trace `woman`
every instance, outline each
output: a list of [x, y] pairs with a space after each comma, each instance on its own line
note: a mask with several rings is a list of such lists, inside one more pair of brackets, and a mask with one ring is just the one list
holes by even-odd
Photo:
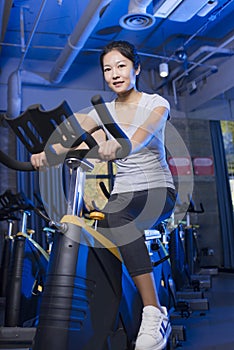
[[[142, 298], [143, 306], [142, 321], [136, 341], [135, 350], [159, 350], [165, 348], [171, 329], [166, 308], [161, 306], [155, 286], [150, 257], [144, 241], [144, 229], [148, 229], [157, 223], [170, 216], [174, 207], [176, 195], [172, 177], [165, 158], [164, 131], [170, 108], [169, 103], [163, 98], [156, 94], [147, 94], [136, 89], [136, 80], [141, 70], [139, 57], [133, 45], [125, 41], [115, 41], [105, 47], [100, 57], [101, 66], [105, 80], [111, 90], [116, 94], [116, 98], [107, 105], [113, 117], [130, 139], [132, 147], [131, 153], [126, 159], [116, 160], [117, 170], [114, 186], [107, 204], [104, 209], [105, 219], [101, 223], [100, 230], [110, 237], [118, 246], [124, 262]], [[105, 161], [115, 160], [117, 151], [120, 147], [118, 141], [112, 138], [102, 124], [94, 109], [89, 115], [78, 119], [81, 125], [87, 132], [92, 132], [102, 126], [107, 136], [107, 140], [102, 142], [99, 146], [99, 157]], [[32, 164], [36, 168], [47, 164], [44, 152], [31, 157]]]

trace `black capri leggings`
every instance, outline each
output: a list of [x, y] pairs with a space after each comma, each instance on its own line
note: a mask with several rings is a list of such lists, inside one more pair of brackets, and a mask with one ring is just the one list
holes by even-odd
[[141, 191], [116, 194], [111, 195], [103, 211], [105, 215], [105, 219], [100, 221], [98, 230], [119, 247], [120, 252], [124, 263], [129, 272], [132, 277], [147, 273], [152, 272], [152, 266], [148, 251], [145, 243], [144, 232], [145, 229], [149, 229], [153, 227], [170, 216], [174, 207], [176, 199], [176, 194], [174, 189], [170, 188], [156, 188], [153, 189]]

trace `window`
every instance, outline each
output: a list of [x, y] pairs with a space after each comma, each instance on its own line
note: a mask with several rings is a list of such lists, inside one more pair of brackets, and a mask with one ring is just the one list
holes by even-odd
[[229, 177], [230, 186], [232, 198], [233, 208], [234, 210], [234, 122], [228, 121], [221, 121], [221, 127], [223, 136], [224, 144], [225, 151]]

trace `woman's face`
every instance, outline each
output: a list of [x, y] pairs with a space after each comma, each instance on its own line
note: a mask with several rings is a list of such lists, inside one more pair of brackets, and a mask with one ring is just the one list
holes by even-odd
[[136, 81], [136, 77], [139, 73], [140, 69], [135, 70], [133, 66], [133, 62], [124, 56], [117, 50], [113, 50], [106, 54], [103, 58], [103, 65], [104, 77], [106, 82], [110, 88], [112, 90], [119, 95], [120, 95], [131, 89], [135, 86]]

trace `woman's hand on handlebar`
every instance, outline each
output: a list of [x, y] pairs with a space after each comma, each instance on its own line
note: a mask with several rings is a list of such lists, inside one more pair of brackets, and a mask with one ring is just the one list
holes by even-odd
[[121, 148], [120, 144], [115, 140], [108, 140], [100, 143], [99, 146], [98, 153], [101, 159], [101, 160], [108, 161], [116, 159], [116, 154], [117, 150]]
[[30, 160], [33, 167], [37, 170], [40, 168], [47, 167], [48, 165], [48, 164], [45, 152], [43, 150], [43, 152], [35, 154], [32, 155]]
[[[101, 141], [99, 144], [98, 152], [100, 159], [104, 161], [108, 161], [116, 159], [116, 154], [117, 150], [121, 148], [120, 144], [115, 140], [113, 139], [114, 140]], [[39, 153], [31, 155], [31, 160], [30, 158], [31, 163], [35, 170], [44, 170], [42, 169], [49, 166], [46, 155], [45, 151]], [[60, 148], [59, 151], [61, 152], [57, 152], [57, 148], [59, 147], [56, 147], [56, 153], [59, 154], [64, 153], [60, 151], [62, 150]], [[75, 149], [79, 150], [79, 146]], [[55, 144], [54, 147], [55, 149]]]
[[[30, 160], [33, 167], [37, 170], [44, 170], [45, 167], [47, 167], [53, 163], [50, 163], [49, 158], [47, 159], [46, 153], [47, 152], [43, 151], [42, 152], [35, 154], [32, 155]], [[66, 154], [69, 150], [69, 149], [64, 147], [60, 144], [54, 144], [50, 146], [52, 146], [54, 156], [55, 155], [61, 155]]]

